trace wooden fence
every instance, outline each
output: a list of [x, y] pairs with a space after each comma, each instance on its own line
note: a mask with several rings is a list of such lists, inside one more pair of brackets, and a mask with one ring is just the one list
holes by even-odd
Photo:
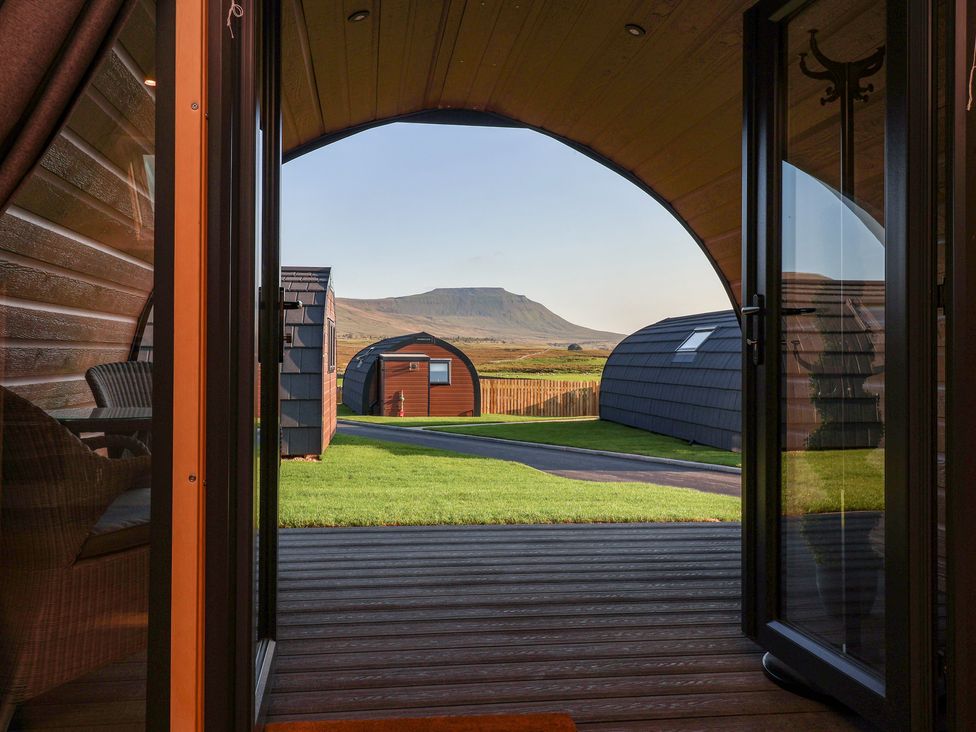
[[[599, 382], [557, 381], [526, 379], [497, 379], [481, 377], [481, 410], [483, 414], [504, 414], [528, 416], [562, 417], [599, 415]], [[337, 404], [342, 404], [342, 385], [337, 387]]]
[[599, 382], [557, 381], [526, 379], [501, 379], [481, 378], [481, 410], [483, 414], [506, 414], [528, 416], [562, 417], [599, 415]]

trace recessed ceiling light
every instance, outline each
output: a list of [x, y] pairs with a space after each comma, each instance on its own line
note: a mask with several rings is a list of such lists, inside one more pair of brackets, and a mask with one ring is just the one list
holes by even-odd
[[636, 24], [625, 24], [625, 30], [631, 35], [637, 37], [642, 36], [646, 33], [645, 29], [641, 26]]
[[148, 87], [156, 87], [158, 82], [154, 79], [147, 78], [144, 80], [144, 84]]
[[360, 22], [364, 20], [370, 16], [370, 10], [361, 10], [355, 11], [348, 16], [347, 21], [354, 23]]

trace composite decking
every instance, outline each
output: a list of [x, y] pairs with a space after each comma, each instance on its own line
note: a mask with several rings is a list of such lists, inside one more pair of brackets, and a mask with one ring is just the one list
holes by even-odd
[[837, 730], [865, 728], [853, 716], [777, 688], [759, 671], [759, 650], [739, 632], [740, 532], [735, 524], [620, 524], [470, 527], [406, 527], [288, 530], [281, 534], [278, 662], [270, 687], [269, 720], [344, 719], [549, 711], [569, 712], [582, 730]]
[[[351, 719], [551, 711], [568, 712], [584, 732], [675, 730], [846, 730], [867, 728], [851, 715], [779, 689], [759, 672], [759, 650], [739, 633], [739, 527], [733, 524], [582, 525], [470, 527], [407, 527], [288, 530], [281, 534], [278, 663], [270, 684], [269, 721], [308, 719]], [[14, 728], [133, 730], [143, 727], [145, 663], [138, 658], [97, 671], [21, 708]]]

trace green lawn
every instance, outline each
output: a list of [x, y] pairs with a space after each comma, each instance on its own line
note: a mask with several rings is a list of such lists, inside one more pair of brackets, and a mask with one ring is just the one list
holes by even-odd
[[[372, 424], [385, 424], [403, 427], [425, 427], [459, 425], [468, 424], [472, 425], [503, 422], [528, 422], [536, 420], [552, 418], [497, 414], [485, 414], [478, 417], [416, 417], [410, 418], [367, 415], [360, 415], [353, 412], [345, 405], [338, 405], [337, 416], [342, 419]], [[593, 419], [591, 418], [560, 418], [570, 420]]]
[[783, 493], [783, 511], [788, 515], [845, 511], [884, 510], [884, 449], [852, 449], [848, 450], [816, 450], [788, 451], [782, 456]]
[[634, 483], [600, 483], [560, 478], [517, 463], [337, 434], [321, 462], [285, 461], [281, 465], [280, 518], [282, 527], [339, 526], [553, 523], [740, 520], [739, 499], [681, 488]]
[[439, 428], [440, 431], [586, 448], [633, 454], [703, 462], [736, 467], [741, 466], [741, 454], [699, 445], [690, 445], [684, 441], [605, 421], [590, 419], [565, 422], [546, 422], [531, 424]]

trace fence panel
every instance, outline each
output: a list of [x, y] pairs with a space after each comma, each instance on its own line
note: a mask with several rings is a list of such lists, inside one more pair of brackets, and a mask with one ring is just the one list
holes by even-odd
[[481, 378], [481, 410], [483, 414], [502, 414], [551, 417], [599, 416], [599, 382], [557, 381], [526, 379], [501, 379]]

